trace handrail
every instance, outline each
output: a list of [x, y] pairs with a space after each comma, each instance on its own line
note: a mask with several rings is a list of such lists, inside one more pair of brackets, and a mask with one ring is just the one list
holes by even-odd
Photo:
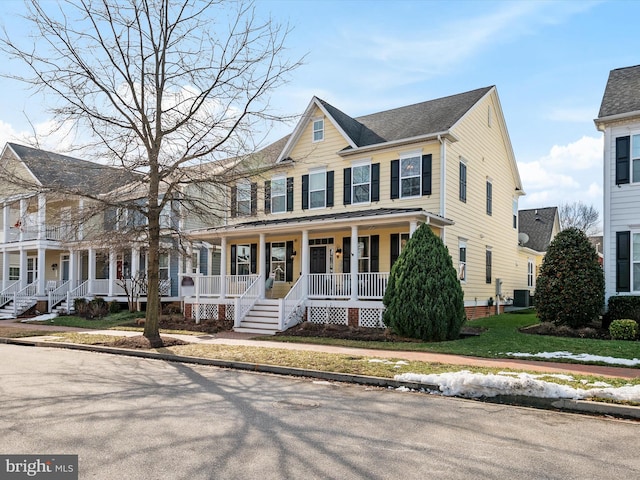
[[61, 302], [67, 298], [67, 292], [69, 291], [70, 283], [69, 281], [65, 281], [63, 284], [48, 293], [48, 305], [49, 313], [51, 313], [54, 306]]
[[234, 324], [234, 328], [239, 327], [242, 320], [250, 310], [259, 298], [263, 280], [263, 276], [261, 274], [253, 281], [240, 297], [235, 299]]
[[304, 286], [306, 279], [304, 275], [301, 275], [285, 297], [280, 301], [279, 330], [284, 331], [296, 324], [299, 323], [303, 315], [303, 308], [299, 308], [304, 305], [306, 298], [304, 294]]
[[81, 298], [79, 297], [85, 298], [88, 294], [89, 284], [89, 280], [86, 280], [79, 285], [75, 288], [68, 290], [66, 294], [67, 300], [68, 310], [75, 309], [74, 302], [75, 298]]
[[[37, 290], [37, 282], [36, 280], [22, 289], [13, 293], [14, 309], [14, 316], [17, 317], [21, 313], [22, 313], [35, 304], [33, 298], [36, 294]], [[18, 307], [20, 303], [20, 312]]]
[[6, 288], [0, 292], [0, 307], [5, 305], [14, 299], [14, 294], [18, 289], [19, 285], [19, 281], [16, 281], [10, 285]]

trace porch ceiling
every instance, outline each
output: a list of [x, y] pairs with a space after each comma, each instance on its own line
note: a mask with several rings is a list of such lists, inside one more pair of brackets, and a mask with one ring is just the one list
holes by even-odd
[[419, 208], [396, 209], [390, 208], [383, 208], [361, 211], [353, 211], [295, 217], [280, 215], [275, 218], [270, 218], [257, 221], [245, 222], [232, 225], [201, 230], [193, 233], [196, 238], [204, 238], [213, 236], [231, 236], [261, 233], [288, 232], [306, 230], [313, 232], [325, 231], [345, 228], [349, 228], [353, 225], [370, 227], [375, 226], [396, 226], [405, 225], [409, 222], [414, 221], [421, 223], [425, 223], [439, 227], [444, 227], [455, 224], [453, 221]]

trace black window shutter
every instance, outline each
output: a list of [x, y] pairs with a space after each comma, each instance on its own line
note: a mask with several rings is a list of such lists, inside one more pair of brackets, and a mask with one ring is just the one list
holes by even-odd
[[326, 207], [330, 207], [334, 206], [334, 171], [328, 171], [326, 174]]
[[266, 278], [269, 278], [271, 264], [270, 266], [271, 256], [270, 258], [271, 252], [270, 253], [271, 248], [271, 244], [269, 243], [265, 243], [265, 274]]
[[257, 213], [257, 183], [251, 183], [251, 215], [256, 215]]
[[256, 274], [257, 272], [257, 245], [258, 244], [254, 243], [250, 245], [250, 273], [252, 274]]
[[343, 205], [351, 205], [351, 168], [345, 168], [344, 171], [343, 194]]
[[271, 181], [268, 180], [264, 182], [264, 191], [265, 189], [264, 198], [264, 212], [268, 214], [269, 213], [271, 213]]
[[309, 175], [303, 175], [302, 178], [302, 209], [304, 210], [308, 209], [309, 201]]
[[400, 184], [400, 169], [399, 160], [392, 160], [391, 163], [391, 191], [390, 198], [395, 199], [399, 198]]
[[236, 217], [237, 215], [237, 187], [232, 185], [231, 190], [231, 196], [230, 213], [231, 217]]
[[432, 191], [432, 154], [422, 155], [422, 195], [431, 195]]
[[492, 215], [492, 183], [487, 181], [486, 186], [486, 211], [487, 215]]
[[394, 263], [398, 259], [400, 252], [400, 234], [390, 234], [390, 267], [393, 267]]
[[379, 272], [379, 235], [372, 235], [370, 238], [370, 272]]
[[467, 175], [467, 168], [464, 163], [460, 162], [459, 167], [459, 199], [465, 203], [467, 199], [466, 189]]
[[380, 163], [376, 163], [371, 165], [371, 201], [376, 202], [380, 200]]
[[286, 241], [286, 254], [285, 277], [285, 281], [289, 282], [293, 282], [293, 253], [294, 241]]
[[487, 249], [486, 254], [486, 283], [488, 284], [492, 283], [492, 251]]
[[631, 290], [630, 274], [631, 262], [631, 236], [629, 231], [625, 231], [621, 232], [616, 232], [616, 292], [630, 292]]
[[286, 206], [286, 210], [289, 211], [293, 211], [294, 205], [293, 199], [294, 197], [294, 178], [292, 177], [288, 177], [287, 180], [287, 187]]
[[237, 247], [234, 243], [231, 246], [231, 275], [236, 275], [237, 273]]
[[343, 273], [350, 273], [350, 269], [351, 265], [350, 261], [351, 253], [351, 237], [344, 237], [343, 240]]
[[620, 137], [616, 138], [616, 185], [623, 184], [628, 184], [630, 181], [630, 136]]

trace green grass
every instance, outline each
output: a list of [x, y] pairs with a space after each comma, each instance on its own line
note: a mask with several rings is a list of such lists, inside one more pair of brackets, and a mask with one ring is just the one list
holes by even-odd
[[391, 350], [402, 350], [421, 351], [491, 358], [509, 358], [508, 352], [530, 353], [566, 351], [576, 354], [588, 354], [630, 359], [640, 357], [640, 346], [639, 342], [589, 339], [533, 335], [520, 332], [520, 328], [537, 323], [538, 321], [533, 310], [522, 313], [509, 313], [469, 322], [466, 325], [487, 328], [481, 335], [452, 341], [425, 343], [395, 342], [375, 342], [344, 340], [315, 337], [293, 337], [279, 336], [268, 339], [278, 341], [336, 345], [352, 347]]
[[63, 326], [92, 329], [97, 329], [99, 330], [122, 326], [135, 326], [134, 319], [144, 317], [144, 313], [136, 312], [130, 312], [126, 311], [108, 315], [105, 317], [97, 319], [87, 319], [75, 316], [59, 316], [50, 320], [39, 322], [34, 322], [48, 325]]

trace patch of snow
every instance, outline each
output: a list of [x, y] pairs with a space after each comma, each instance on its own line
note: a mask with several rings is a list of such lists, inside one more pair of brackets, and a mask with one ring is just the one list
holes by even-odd
[[393, 362], [386, 359], [373, 358], [368, 360], [369, 363], [381, 363], [387, 365], [394, 365], [394, 368], [401, 368], [401, 366], [405, 365], [409, 365], [409, 363], [405, 361], [400, 360], [400, 361]]
[[640, 401], [640, 385], [627, 386], [615, 388], [611, 387], [605, 387], [586, 389], [553, 383], [536, 378], [541, 376], [518, 372], [517, 376], [509, 375], [472, 373], [464, 369], [463, 371], [439, 374], [423, 374], [407, 373], [395, 376], [395, 380], [433, 385], [437, 385], [440, 393], [446, 396], [458, 396], [468, 398], [493, 397], [499, 395], [521, 395], [540, 398], [587, 399], [596, 397], [619, 400]]
[[21, 323], [36, 322], [51, 320], [57, 317], [59, 315], [56, 313], [51, 313], [47, 314], [44, 314], [36, 316], [37, 317], [28, 318], [21, 320]]
[[640, 359], [626, 359], [607, 356], [602, 356], [587, 354], [575, 354], [568, 352], [559, 351], [557, 352], [540, 352], [535, 354], [515, 352], [508, 352], [504, 354], [514, 357], [523, 358], [565, 359], [577, 360], [584, 362], [599, 362], [618, 365], [633, 366], [640, 365]]

